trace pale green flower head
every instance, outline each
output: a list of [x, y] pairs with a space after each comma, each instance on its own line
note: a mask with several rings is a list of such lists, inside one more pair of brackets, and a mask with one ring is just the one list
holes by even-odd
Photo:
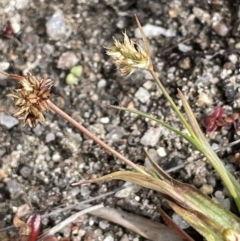
[[108, 49], [106, 53], [113, 58], [114, 61], [117, 66], [118, 70], [120, 71], [121, 75], [129, 75], [131, 74], [138, 68], [144, 69], [148, 69], [150, 61], [150, 58], [146, 50], [141, 47], [140, 45], [129, 39], [129, 38], [126, 33], [123, 33], [124, 39], [123, 43], [122, 43], [114, 37], [113, 38], [114, 42], [114, 46], [109, 48], [106, 49]]

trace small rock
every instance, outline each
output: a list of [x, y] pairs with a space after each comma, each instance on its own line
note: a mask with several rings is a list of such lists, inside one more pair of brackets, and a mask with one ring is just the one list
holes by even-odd
[[30, 211], [31, 210], [28, 204], [24, 204], [20, 206], [19, 206], [17, 210], [17, 216], [20, 218], [26, 216]]
[[43, 52], [48, 55], [51, 55], [54, 51], [54, 46], [51, 45], [47, 43], [43, 46]]
[[47, 134], [45, 138], [46, 143], [48, 143], [55, 140], [55, 134], [51, 132]]
[[73, 187], [68, 193], [68, 197], [66, 198], [71, 199], [77, 196], [80, 192], [80, 188], [78, 187]]
[[224, 23], [220, 22], [221, 23], [214, 23], [212, 27], [213, 29], [218, 35], [223, 37], [227, 35], [229, 29], [228, 28]]
[[107, 221], [100, 221], [99, 224], [100, 228], [104, 230], [108, 228], [110, 225]]
[[183, 57], [185, 58], [180, 59], [178, 63], [178, 64], [181, 69], [188, 70], [192, 67], [191, 58], [187, 57]]
[[142, 87], [141, 86], [135, 94], [135, 96], [140, 102], [144, 103], [148, 102], [150, 98], [150, 94], [147, 90]]
[[129, 241], [128, 235], [126, 234], [125, 234], [121, 237], [120, 241]]
[[79, 62], [77, 61], [79, 61], [77, 57], [73, 52], [69, 51], [68, 52], [64, 52], [60, 57], [58, 61], [58, 63], [57, 67], [61, 69], [69, 69], [71, 68]]
[[161, 147], [160, 146], [157, 150], [158, 155], [161, 157], [165, 157], [167, 154], [165, 150], [165, 148]]
[[89, 185], [81, 185], [81, 195], [84, 197], [89, 196], [89, 195], [91, 192], [89, 188]]
[[14, 179], [10, 181], [7, 184], [8, 190], [13, 198], [17, 198], [18, 197], [24, 193], [24, 190], [22, 186]]
[[185, 229], [189, 227], [190, 225], [183, 220], [183, 218], [176, 213], [175, 212], [172, 216], [172, 220], [182, 229]]
[[107, 83], [105, 79], [100, 79], [97, 85], [98, 89], [101, 89], [105, 87]]
[[105, 237], [103, 241], [114, 241], [114, 237], [110, 235], [106, 236], [108, 237]]
[[212, 186], [207, 184], [203, 184], [201, 188], [200, 189], [204, 194], [209, 195], [213, 193], [213, 187]]
[[10, 65], [10, 63], [8, 62], [0, 62], [0, 70], [4, 71], [8, 69]]
[[52, 157], [52, 160], [55, 162], [59, 162], [61, 159], [61, 155], [58, 153], [54, 153]]
[[21, 23], [20, 25], [21, 19], [21, 18], [20, 14], [16, 13], [15, 15], [11, 17], [9, 21], [10, 21], [12, 28], [14, 33], [18, 33], [19, 32], [21, 28]]
[[203, 24], [206, 23], [209, 25], [211, 24], [211, 18], [210, 14], [203, 10], [203, 9], [196, 7], [193, 8], [193, 13], [196, 18], [200, 20]]
[[31, 175], [32, 171], [32, 168], [29, 166], [25, 165], [21, 167], [20, 172], [21, 176], [25, 178], [27, 178]]
[[[145, 24], [147, 25], [143, 26], [143, 30], [146, 36], [146, 37], [150, 38], [153, 37], [157, 37], [161, 35], [165, 36], [166, 37], [175, 37], [176, 35], [176, 31], [170, 29], [166, 29], [162, 27], [153, 25], [151, 24]], [[141, 38], [140, 30], [137, 28], [136, 30], [135, 28], [134, 34], [136, 38]]]
[[34, 129], [33, 127], [33, 131], [36, 136], [41, 136], [43, 132], [43, 128], [39, 123]]
[[201, 85], [206, 85], [206, 86], [211, 84], [211, 80], [213, 77], [214, 76], [210, 73], [204, 73], [203, 75], [198, 77], [195, 83], [196, 85], [203, 84]]
[[153, 84], [154, 86], [153, 81], [149, 80], [147, 81], [143, 84], [143, 86], [146, 90], [150, 90], [153, 86]]
[[21, 10], [19, 9], [23, 9], [27, 7], [28, 7], [29, 3], [29, 0], [15, 0], [15, 5], [16, 9]]
[[151, 127], [151, 128], [147, 130], [143, 136], [140, 141], [144, 146], [154, 146], [158, 143], [161, 133], [161, 128], [155, 128]]
[[100, 122], [103, 124], [108, 124], [110, 121], [109, 117], [102, 117], [101, 119], [100, 117]]
[[12, 116], [6, 115], [2, 112], [0, 112], [0, 125], [2, 125], [6, 127], [8, 129], [10, 129], [14, 127], [14, 126], [19, 124], [19, 120]]
[[106, 135], [106, 139], [107, 139], [109, 143], [113, 143], [121, 139], [124, 133], [124, 129], [125, 128], [121, 127], [118, 126], [109, 133]]
[[228, 57], [230, 61], [234, 64], [236, 64], [238, 60], [238, 58], [236, 54], [230, 54], [232, 55], [228, 55], [230, 56]]
[[183, 43], [179, 43], [178, 46], [178, 48], [180, 51], [186, 53], [184, 52], [188, 52], [192, 50], [192, 47], [184, 44]]
[[47, 33], [50, 38], [54, 40], [57, 40], [64, 39], [64, 38], [66, 34], [66, 25], [64, 19], [64, 17], [62, 11], [58, 9], [55, 12], [49, 20], [47, 21], [46, 26]]

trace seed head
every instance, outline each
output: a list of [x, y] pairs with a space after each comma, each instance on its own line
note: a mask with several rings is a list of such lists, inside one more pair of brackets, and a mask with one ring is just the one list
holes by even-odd
[[50, 79], [42, 79], [40, 80], [36, 77], [28, 73], [27, 76], [16, 76], [19, 82], [20, 88], [18, 89], [11, 90], [11, 94], [7, 95], [14, 98], [14, 102], [16, 110], [14, 116], [19, 119], [23, 119], [25, 124], [27, 124], [32, 128], [36, 127], [37, 123], [45, 121], [43, 114], [43, 112], [49, 109], [49, 106], [47, 100], [50, 98], [51, 94], [50, 92], [54, 82]]
[[146, 50], [136, 43], [134, 41], [130, 40], [126, 33], [123, 33], [124, 39], [123, 44], [114, 37], [113, 38], [114, 42], [114, 46], [113, 47], [107, 48], [107, 54], [112, 57], [119, 70], [122, 75], [129, 75], [131, 74], [138, 68], [148, 69], [150, 62], [150, 58]]

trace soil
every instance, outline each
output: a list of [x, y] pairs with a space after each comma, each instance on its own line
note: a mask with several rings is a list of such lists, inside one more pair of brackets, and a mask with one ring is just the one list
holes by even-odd
[[[140, 70], [127, 77], [120, 76], [110, 57], [106, 55], [104, 47], [113, 46], [112, 36], [122, 40], [122, 34], [125, 30], [130, 38], [141, 43], [134, 33], [137, 27], [134, 17], [136, 13], [142, 25], [150, 24], [164, 28], [162, 35], [152, 36], [153, 28], [148, 36], [155, 69], [163, 83], [181, 110], [183, 109], [177, 94], [177, 88], [181, 89], [188, 100], [201, 126], [205, 130], [202, 124], [205, 116], [213, 112], [217, 106], [222, 106], [228, 115], [239, 111], [240, 105], [239, 85], [240, 81], [239, 67], [240, 35], [240, 10], [238, 1], [206, 1], [190, 0], [186, 1], [174, 0], [167, 1], [149, 0], [91, 0], [41, 1], [33, 0], [21, 9], [13, 5], [25, 1], [1, 1], [0, 6], [1, 27], [2, 31], [0, 38], [0, 68], [8, 73], [23, 75], [30, 71], [34, 75], [40, 78], [47, 77], [54, 80], [54, 85], [52, 101], [87, 128], [135, 163], [148, 166], [143, 149], [144, 145], [165, 170], [181, 165], [184, 167], [172, 173], [173, 177], [201, 188], [207, 187], [211, 190], [208, 194], [226, 199], [226, 193], [213, 169], [203, 159], [195, 160], [200, 155], [191, 146], [180, 138], [149, 120], [127, 113], [115, 111], [107, 107], [108, 103], [136, 108], [156, 116], [177, 128], [183, 129], [175, 115], [147, 72]], [[45, 115], [46, 121], [32, 129], [20, 121], [9, 127], [0, 120], [0, 217], [3, 226], [12, 225], [13, 217], [20, 206], [31, 202], [33, 210], [45, 214], [60, 206], [66, 206], [114, 190], [123, 185], [124, 181], [115, 181], [72, 188], [71, 184], [84, 178], [88, 179], [130, 168], [105, 151], [83, 135], [52, 111], [48, 111]], [[124, 228], [92, 216], [84, 216], [81, 222], [81, 230], [77, 234], [71, 233], [71, 225], [58, 233], [58, 237], [64, 236], [77, 240], [86, 240], [89, 236], [94, 240], [120, 240], [125, 236], [129, 240], [147, 240]], [[137, 192], [130, 192], [124, 199], [113, 196], [100, 199], [91, 204], [104, 202], [106, 206], [122, 209], [161, 222], [161, 217], [157, 210], [160, 198], [159, 194], [147, 189], [142, 189]], [[214, 148], [222, 148], [232, 142], [239, 139], [236, 120], [235, 127], [219, 128], [214, 133], [206, 134]], [[4, 118], [13, 116], [14, 111], [13, 100], [6, 95], [17, 85], [13, 80], [0, 78], [0, 112]], [[54, 39], [47, 30], [46, 25], [57, 9], [61, 9], [67, 29], [60, 38]], [[237, 146], [220, 151], [219, 155], [234, 174], [239, 175], [236, 159]], [[66, 84], [66, 77], [74, 65], [82, 65], [83, 71], [80, 80], [74, 85]], [[142, 137], [151, 127], [162, 133], [156, 145], [142, 143]], [[49, 228], [70, 215], [71, 211], [43, 219], [43, 229]], [[145, 102], [136, 93], [143, 88], [148, 91], [149, 97]], [[13, 33], [5, 31], [9, 20], [13, 26]], [[75, 54], [64, 58], [62, 54]]]

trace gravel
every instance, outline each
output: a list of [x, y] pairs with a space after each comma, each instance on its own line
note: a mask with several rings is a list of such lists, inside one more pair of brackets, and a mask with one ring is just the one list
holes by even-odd
[[[108, 103], [136, 108], [156, 116], [178, 129], [182, 129], [181, 125], [149, 74], [144, 71], [138, 71], [127, 77], [120, 76], [104, 48], [113, 44], [112, 35], [122, 40], [122, 33], [126, 30], [128, 35], [141, 44], [133, 15], [137, 13], [141, 23], [146, 29], [155, 68], [167, 89], [181, 110], [182, 106], [175, 89], [180, 88], [188, 100], [201, 125], [204, 116], [220, 105], [230, 111], [238, 111], [240, 107], [239, 38], [239, 5], [235, 6], [233, 1], [186, 1], [172, 0], [165, 3], [161, 1], [92, 0], [84, 1], [69, 0], [67, 4], [60, 1], [50, 1], [5, 0], [0, 3], [1, 30], [7, 26], [7, 20], [11, 22], [14, 34], [8, 37], [3, 31], [0, 37], [0, 68], [10, 73], [23, 75], [29, 71], [40, 78], [48, 77], [54, 80], [55, 86], [52, 101], [82, 124], [135, 163], [148, 166], [143, 148], [148, 148], [162, 167], [166, 169], [187, 163], [184, 168], [175, 173], [174, 177], [203, 189], [209, 194], [224, 189], [211, 167], [202, 160], [194, 161], [199, 155], [191, 146], [171, 132], [151, 121], [132, 114], [115, 111], [106, 107]], [[12, 99], [7, 97], [11, 87], [15, 88], [17, 84], [0, 76], [0, 175], [1, 201], [6, 206], [0, 214], [0, 218], [7, 226], [12, 224], [13, 217], [18, 208], [26, 204], [26, 197], [35, 210], [40, 210], [46, 213], [60, 205], [64, 206], [105, 193], [123, 185], [123, 181], [114, 181], [101, 184], [94, 184], [73, 188], [70, 184], [85, 178], [95, 178], [115, 171], [129, 168], [99, 147], [54, 113], [50, 111], [45, 114], [46, 122], [32, 129], [13, 117], [14, 109]], [[138, 235], [122, 228], [97, 218], [86, 216], [86, 220], [75, 224], [80, 227], [78, 235], [71, 234], [71, 225], [60, 232], [59, 236], [71, 236], [73, 240], [85, 240], [90, 236], [97, 240], [146, 240]], [[135, 193], [131, 188], [124, 197], [111, 197], [99, 200], [109, 206], [122, 209], [160, 221], [160, 216], [156, 208], [160, 199], [159, 195], [150, 190], [142, 189]], [[213, 146], [222, 147], [239, 138], [239, 132], [233, 127], [227, 131], [223, 129], [207, 137]], [[233, 147], [219, 154], [225, 163], [233, 162], [228, 167], [232, 172], [239, 176], [238, 167], [234, 164], [234, 154], [238, 152], [238, 147]], [[66, 84], [66, 77], [74, 66], [82, 66], [83, 72], [80, 79], [73, 85]], [[56, 216], [44, 219], [42, 229], [47, 229], [66, 218], [70, 213], [61, 213]]]

